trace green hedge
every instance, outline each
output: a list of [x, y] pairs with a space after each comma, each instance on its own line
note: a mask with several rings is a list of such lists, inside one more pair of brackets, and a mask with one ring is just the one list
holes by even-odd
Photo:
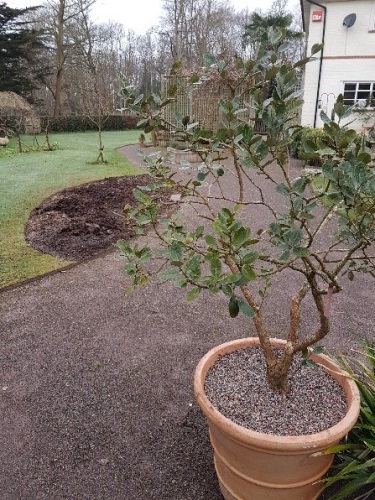
[[294, 157], [306, 161], [309, 165], [320, 166], [321, 164], [321, 159], [319, 155], [315, 153], [305, 153], [303, 146], [303, 142], [308, 141], [313, 141], [315, 144], [318, 139], [322, 141], [325, 137], [324, 129], [320, 128], [303, 127], [299, 130], [295, 136], [294, 142], [290, 150], [290, 154]]
[[[303, 143], [309, 142], [318, 145], [324, 145], [325, 140], [327, 137], [323, 128], [302, 127], [295, 135], [293, 144], [290, 148], [290, 152], [291, 156], [305, 161], [308, 165], [322, 167], [322, 158], [319, 154], [312, 152], [306, 152], [304, 148]], [[359, 147], [361, 143], [361, 136], [358, 134], [355, 140], [357, 147]]]
[[[41, 117], [41, 123], [42, 129], [46, 129], [47, 125], [50, 132], [74, 132], [95, 131], [98, 129], [97, 124], [99, 121], [97, 117], [93, 117], [74, 115], [69, 116], [63, 116], [55, 118], [49, 117]], [[137, 115], [110, 115], [102, 118], [102, 130], [107, 131], [135, 129], [138, 121]]]

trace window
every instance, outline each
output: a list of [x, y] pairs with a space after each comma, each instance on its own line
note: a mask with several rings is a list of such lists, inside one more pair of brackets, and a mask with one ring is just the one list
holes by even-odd
[[372, 12], [370, 16], [369, 31], [370, 32], [375, 32], [375, 4], [372, 9]]
[[344, 104], [351, 105], [358, 104], [359, 107], [375, 107], [375, 82], [345, 82], [344, 85]]

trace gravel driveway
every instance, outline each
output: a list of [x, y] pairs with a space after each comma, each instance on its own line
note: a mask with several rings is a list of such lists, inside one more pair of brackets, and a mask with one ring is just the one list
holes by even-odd
[[[232, 320], [226, 312], [226, 298], [202, 294], [194, 304], [185, 303], [180, 292], [169, 285], [139, 289], [130, 297], [125, 295], [125, 281], [119, 254], [113, 251], [69, 269], [0, 293], [0, 464], [0, 500], [219, 500], [221, 496], [216, 483], [205, 423], [193, 400], [192, 375], [196, 363], [209, 348], [224, 341], [249, 335], [253, 331], [243, 316]], [[373, 280], [365, 278], [346, 283], [344, 292], [333, 301], [332, 333], [325, 343], [332, 351], [348, 353], [361, 338], [375, 338], [374, 296], [375, 285]], [[286, 323], [284, 290], [290, 285], [291, 276], [284, 272], [273, 288], [273, 303], [268, 315], [270, 329], [275, 336], [281, 336]], [[122, 150], [136, 163], [135, 147]], [[307, 307], [307, 322], [313, 319]]]

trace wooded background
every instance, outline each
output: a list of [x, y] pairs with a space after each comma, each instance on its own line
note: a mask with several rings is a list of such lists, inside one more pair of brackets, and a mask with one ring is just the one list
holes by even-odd
[[39, 7], [12, 10], [6, 3], [0, 3], [0, 91], [14, 91], [26, 98], [32, 103], [41, 116], [54, 117], [76, 115], [103, 115], [127, 112], [119, 91], [122, 85], [133, 86], [136, 93], [148, 94], [160, 91], [163, 76], [168, 74], [173, 62], [180, 61], [189, 72], [200, 71], [204, 64], [204, 53], [223, 54], [230, 56], [252, 57], [257, 47], [261, 30], [273, 24], [286, 28], [291, 42], [290, 59], [300, 56], [304, 50], [304, 38], [301, 34], [301, 18], [298, 5], [292, 13], [287, 10], [286, 0], [275, 0], [269, 11], [236, 12], [230, 2], [221, 0], [163, 0], [163, 9], [160, 23], [152, 27], [143, 35], [137, 35], [119, 23], [111, 22], [99, 24], [92, 21], [91, 13], [95, 0], [48, 0]]

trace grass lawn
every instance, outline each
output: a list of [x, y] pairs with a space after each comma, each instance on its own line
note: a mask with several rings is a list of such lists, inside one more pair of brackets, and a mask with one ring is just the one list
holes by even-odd
[[[104, 151], [109, 162], [108, 164], [95, 164], [98, 154], [98, 137], [96, 132], [50, 134], [50, 144], [58, 143], [58, 149], [51, 151], [38, 151], [30, 149], [24, 153], [18, 153], [17, 143], [13, 138], [5, 149], [0, 147], [0, 288], [21, 282], [60, 268], [66, 266], [69, 262], [43, 254], [29, 247], [24, 240], [24, 228], [31, 210], [52, 194], [65, 188], [108, 177], [139, 174], [139, 170], [128, 163], [115, 149], [123, 145], [138, 142], [139, 131], [103, 132]], [[33, 137], [26, 136], [21, 139], [25, 145], [33, 146]], [[44, 144], [44, 136], [39, 136], [38, 141], [39, 145]]]

